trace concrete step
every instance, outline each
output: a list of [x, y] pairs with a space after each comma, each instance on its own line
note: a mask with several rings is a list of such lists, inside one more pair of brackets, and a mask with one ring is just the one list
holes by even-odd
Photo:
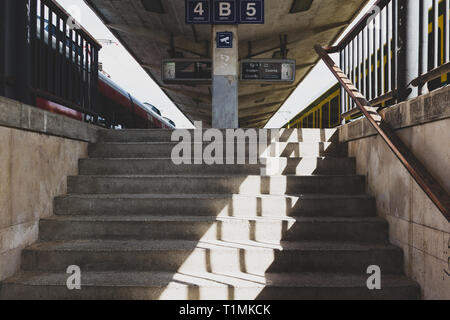
[[231, 273], [242, 272], [259, 275], [273, 272], [278, 273], [319, 272], [354, 273], [364, 274], [369, 266], [376, 265], [380, 267], [384, 274], [401, 274], [403, 270], [403, 253], [399, 248], [385, 244], [369, 244], [342, 242], [326, 242], [322, 241], [310, 242], [283, 242], [279, 245], [252, 241], [224, 241], [148, 240], [144, 241], [128, 240], [81, 240], [76, 241], [48, 242], [36, 243], [22, 252], [22, 270], [27, 271], [61, 272], [71, 265], [77, 265], [84, 271], [140, 271], [195, 272]]
[[282, 196], [258, 195], [251, 196], [247, 195], [217, 194], [151, 194], [143, 195], [121, 194], [111, 194], [109, 195], [71, 195], [56, 197], [54, 203], [54, 213], [59, 215], [182, 215], [195, 216], [199, 215], [214, 216], [233, 216], [237, 217], [260, 216], [276, 217], [285, 216], [319, 216], [342, 217], [366, 217], [375, 215], [375, 199], [366, 195], [321, 195], [317, 194]]
[[239, 218], [231, 217], [191, 216], [141, 216], [59, 216], [47, 218], [40, 221], [39, 234], [40, 239], [46, 241], [102, 239], [115, 239], [119, 240], [133, 239], [144, 240], [151, 239], [194, 240], [219, 240], [232, 241], [251, 240], [263, 242], [278, 243], [282, 240], [296, 241], [305, 240], [325, 240], [371, 242], [388, 242], [388, 226], [385, 220], [377, 218], [307, 218], [303, 217], [291, 218], [284, 217], [276, 218], [246, 217]]
[[[235, 152], [229, 151], [234, 155], [235, 159], [247, 159], [245, 163], [249, 163], [248, 158], [249, 150], [256, 150], [254, 155], [276, 157], [287, 157], [291, 158], [308, 157], [339, 156], [344, 157], [348, 154], [345, 146], [327, 142], [307, 142], [293, 143], [278, 142], [271, 145], [263, 150], [259, 150], [258, 144], [243, 144], [233, 144], [233, 150], [230, 144], [224, 144], [223, 149], [223, 156], [221, 157], [226, 163], [227, 148]], [[89, 158], [171, 158], [173, 149], [179, 144], [175, 142], [169, 142], [133, 143], [130, 142], [126, 143], [98, 143], [89, 145]], [[188, 159], [198, 158], [200, 156], [194, 156], [196, 147], [200, 150], [199, 154], [203, 156], [203, 150], [208, 146], [208, 142], [203, 144], [184, 144], [184, 146], [189, 146], [190, 151], [187, 155]], [[179, 157], [179, 152], [175, 148], [174, 154]], [[242, 146], [244, 152], [239, 151]]]
[[141, 194], [157, 193], [174, 194], [185, 193], [206, 194], [222, 194], [226, 193], [255, 195], [262, 194], [280, 195], [302, 193], [354, 194], [360, 194], [364, 192], [365, 186], [365, 177], [356, 175], [338, 176], [250, 176], [246, 175], [210, 176], [189, 175], [167, 176], [160, 175], [152, 176], [140, 176], [136, 175], [126, 176], [89, 176], [85, 175], [68, 177], [67, 189], [68, 193], [79, 194], [118, 194], [122, 193]]
[[319, 158], [311, 157], [309, 158], [272, 158], [268, 159], [270, 166], [259, 164], [253, 165], [249, 164], [245, 165], [224, 165], [216, 164], [212, 165], [202, 164], [200, 165], [190, 164], [175, 165], [170, 158], [164, 159], [113, 159], [103, 159], [99, 158], [89, 159], [83, 159], [79, 161], [79, 173], [82, 175], [124, 175], [138, 174], [142, 175], [151, 174], [173, 175], [188, 174], [206, 175], [219, 174], [237, 174], [260, 175], [263, 168], [268, 168], [267, 173], [271, 175], [310, 175], [314, 174], [331, 175], [348, 175], [356, 173], [356, 162], [355, 158], [339, 158], [335, 157]]
[[81, 280], [82, 290], [68, 290], [66, 284], [68, 275], [64, 272], [54, 273], [24, 272], [4, 282], [0, 291], [0, 299], [16, 299], [31, 300], [54, 299], [125, 300], [135, 299], [140, 300], [245, 300], [308, 300], [331, 299], [344, 300], [381, 299], [404, 300], [420, 299], [420, 290], [418, 285], [404, 276], [392, 275], [383, 275], [381, 282], [381, 290], [368, 290], [366, 285], [367, 275], [316, 273], [302, 273], [282, 274], [272, 273], [261, 276], [250, 275], [246, 273], [222, 274], [203, 272], [188, 273], [152, 272], [83, 272]]
[[[104, 130], [100, 132], [99, 142], [170, 142], [173, 131], [171, 130]], [[328, 142], [337, 141], [338, 135], [336, 129], [280, 129], [278, 135], [273, 136], [275, 139], [279, 135], [279, 141], [284, 142], [302, 142], [306, 141], [311, 142]], [[256, 131], [259, 137], [263, 137], [262, 133], [266, 132], [268, 139], [272, 138], [270, 130], [264, 129], [257, 129]], [[193, 141], [194, 134], [194, 130], [188, 130]], [[219, 130], [221, 131], [225, 142], [226, 130]], [[203, 130], [202, 135], [204, 134], [205, 130]]]

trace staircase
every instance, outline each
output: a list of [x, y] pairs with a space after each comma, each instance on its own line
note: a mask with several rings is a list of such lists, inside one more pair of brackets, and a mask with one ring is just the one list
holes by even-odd
[[[175, 143], [170, 142], [171, 132], [158, 130], [105, 131], [99, 143], [90, 145], [88, 158], [79, 161], [79, 176], [68, 177], [68, 195], [56, 198], [54, 202], [54, 216], [40, 221], [40, 241], [23, 251], [21, 273], [3, 282], [0, 292], [1, 299], [343, 299], [419, 299], [421, 294], [418, 285], [403, 275], [403, 252], [388, 242], [388, 226], [385, 220], [376, 217], [374, 199], [365, 194], [365, 177], [355, 175], [355, 159], [346, 157], [345, 147], [337, 144], [334, 130], [299, 129], [282, 131], [278, 153], [272, 153], [280, 165], [271, 176], [260, 176], [261, 165], [174, 165], [169, 157]], [[68, 290], [66, 270], [71, 264], [81, 267], [82, 290]], [[369, 275], [365, 272], [371, 264], [381, 267], [382, 290], [368, 290], [366, 283]]]

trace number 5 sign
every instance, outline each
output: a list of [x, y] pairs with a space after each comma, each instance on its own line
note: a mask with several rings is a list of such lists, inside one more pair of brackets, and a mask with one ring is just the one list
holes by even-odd
[[264, 0], [240, 0], [240, 19], [239, 23], [244, 24], [264, 24]]

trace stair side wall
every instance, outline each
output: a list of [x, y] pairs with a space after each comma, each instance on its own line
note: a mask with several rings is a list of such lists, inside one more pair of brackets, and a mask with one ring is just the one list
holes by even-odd
[[87, 157], [88, 141], [96, 141], [98, 129], [94, 126], [41, 110], [30, 106], [24, 105], [16, 101], [0, 97], [0, 281], [14, 274], [20, 268], [21, 250], [38, 239], [38, 231], [39, 219], [53, 215], [53, 197], [67, 193], [66, 179], [68, 175], [74, 175], [78, 173], [78, 159]]
[[[366, 176], [368, 192], [376, 198], [378, 215], [387, 219], [389, 223], [390, 241], [403, 249], [405, 260], [405, 273], [419, 283], [423, 299], [450, 299], [450, 224], [421, 189], [380, 137], [373, 135], [374, 131], [366, 120], [360, 120], [340, 127], [340, 140], [349, 144], [349, 156], [357, 158], [357, 173]], [[384, 111], [387, 121], [398, 130], [399, 135], [443, 186], [450, 192], [450, 88], [447, 87], [410, 101], [399, 104]]]

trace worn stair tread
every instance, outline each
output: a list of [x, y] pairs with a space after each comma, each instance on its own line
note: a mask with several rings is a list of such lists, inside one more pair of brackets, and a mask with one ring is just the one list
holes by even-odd
[[58, 251], [75, 252], [79, 251], [98, 252], [137, 252], [173, 250], [178, 251], [191, 251], [195, 249], [226, 250], [261, 250], [284, 251], [313, 251], [328, 252], [332, 251], [349, 252], [347, 251], [363, 252], [380, 250], [385, 251], [397, 251], [401, 252], [400, 249], [390, 244], [346, 242], [328, 241], [283, 241], [279, 244], [262, 242], [250, 240], [231, 241], [217, 240], [203, 240], [199, 241], [177, 240], [72, 240], [68, 241], [59, 241], [39, 242], [25, 249], [29, 251]]
[[[357, 159], [354, 157], [340, 156], [334, 155], [320, 156], [316, 156], [306, 155], [308, 156], [296, 157], [290, 157], [276, 156], [278, 157], [263, 156], [257, 157], [260, 159], [269, 159], [287, 161], [292, 161], [304, 159], [317, 159], [321, 160], [328, 159]], [[95, 158], [81, 158], [78, 160], [85, 161], [90, 161], [94, 162], [99, 160], [118, 161], [137, 161], [135, 160], [143, 161], [147, 161], [151, 160], [158, 161], [162, 161], [166, 160], [168, 161], [172, 161], [172, 158], [168, 157], [141, 157], [123, 158], [119, 157], [115, 158], [109, 157], [97, 157]], [[200, 159], [206, 159], [203, 157], [199, 158], [192, 157], [191, 160]], [[228, 164], [219, 164], [222, 166], [228, 166]], [[241, 164], [244, 166], [248, 166], [250, 164]], [[234, 165], [241, 165], [239, 164], [231, 164]], [[211, 158], [205, 158], [210, 160]], [[197, 165], [192, 163], [191, 165]]]
[[305, 199], [319, 200], [336, 199], [373, 199], [372, 196], [365, 194], [326, 194], [322, 193], [318, 194], [287, 194], [281, 195], [259, 194], [252, 195], [240, 194], [233, 194], [229, 193], [225, 194], [192, 194], [188, 193], [178, 194], [158, 194], [154, 193], [140, 194], [131, 194], [122, 193], [118, 194], [68, 194], [57, 197], [60, 198], [73, 198], [96, 199], [96, 198], [103, 199], [170, 199], [220, 199], [243, 198], [280, 198]]
[[174, 175], [160, 174], [122, 174], [104, 175], [106, 174], [98, 175], [82, 175], [70, 176], [72, 177], [81, 178], [79, 177], [94, 178], [136, 178], [136, 179], [143, 178], [162, 178], [197, 179], [237, 178], [239, 177], [246, 178], [259, 178], [263, 179], [288, 178], [318, 178], [327, 179], [350, 178], [364, 178], [363, 175], [348, 174], [334, 175], [322, 174], [324, 175], [299, 175], [289, 174], [277, 175], [263, 176], [259, 175], [239, 174], [231, 174], [226, 173], [222, 174], [213, 174], [203, 175], [183, 174]]
[[[328, 273], [271, 273], [261, 276], [244, 273], [219, 274], [206, 272], [184, 273], [158, 272], [121, 272], [114, 271], [110, 272], [82, 272], [82, 288], [91, 286], [108, 287], [149, 287], [184, 286], [227, 287], [258, 287], [262, 288], [266, 286], [283, 287], [320, 287], [324, 288], [333, 287], [348, 288], [359, 287], [366, 288], [367, 275]], [[14, 285], [37, 286], [66, 286], [67, 277], [66, 273], [22, 272], [6, 280], [4, 284]], [[382, 275], [382, 288], [397, 287], [418, 287], [417, 283], [401, 275]]]
[[[207, 145], [212, 143], [208, 141], [198, 142], [190, 141], [192, 142], [176, 141], [172, 141], [167, 141], [122, 141], [113, 141], [94, 143], [91, 145], [175, 145], [179, 144], [192, 145], [201, 145], [199, 144]], [[274, 144], [300, 144], [311, 145], [316, 144], [333, 145], [334, 143], [330, 141], [272, 141], [268, 141], [267, 145]], [[244, 142], [230, 142], [224, 141], [223, 145], [232, 145], [230, 144], [239, 145], [258, 145], [260, 142], [255, 142], [249, 143], [248, 141]]]
[[258, 222], [277, 221], [286, 221], [294, 223], [300, 223], [305, 222], [312, 223], [314, 222], [327, 223], [387, 223], [384, 219], [377, 217], [293, 217], [283, 216], [275, 217], [241, 216], [237, 217], [223, 216], [199, 216], [177, 215], [102, 215], [91, 215], [87, 216], [73, 215], [67, 215], [63, 216], [53, 216], [46, 218], [40, 220], [43, 221], [59, 221], [94, 222], [206, 222], [227, 221], [254, 221]]

